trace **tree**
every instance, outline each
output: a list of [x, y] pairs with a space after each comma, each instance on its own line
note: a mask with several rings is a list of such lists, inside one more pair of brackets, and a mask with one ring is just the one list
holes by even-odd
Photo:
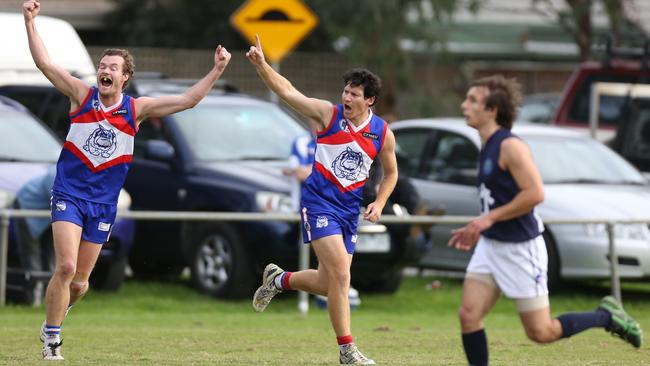
[[[353, 63], [369, 68], [381, 76], [383, 81], [382, 94], [376, 109], [380, 115], [397, 115], [397, 88], [414, 85], [411, 66], [413, 62], [414, 53], [405, 46], [417, 47], [419, 51], [437, 53], [440, 48], [435, 46], [444, 43], [451, 16], [458, 8], [465, 7], [475, 10], [483, 0], [384, 0], [352, 1], [306, 0], [307, 5], [315, 11], [320, 19], [320, 24], [297, 48], [302, 51], [332, 51], [336, 49], [348, 56]], [[113, 0], [116, 4], [116, 10], [108, 15], [107, 22], [115, 27], [107, 34], [106, 45], [188, 48], [211, 48], [218, 42], [233, 50], [248, 48], [248, 44], [231, 26], [227, 20], [243, 2], [242, 0], [196, 0], [190, 3], [180, 0]]]
[[624, 30], [628, 30], [637, 31], [640, 27], [631, 18], [629, 7], [633, 6], [634, 0], [565, 0], [567, 6], [563, 7], [557, 7], [555, 2], [551, 0], [532, 0], [532, 7], [534, 11], [558, 22], [564, 30], [572, 36], [579, 50], [581, 60], [589, 60], [592, 56], [593, 32], [592, 19], [596, 2], [600, 2], [609, 20], [609, 29], [611, 34], [617, 39]]
[[452, 14], [461, 7], [467, 7], [475, 11], [483, 0], [389, 0], [353, 1], [309, 0], [308, 3], [320, 17], [321, 22], [336, 44], [335, 48], [349, 57], [353, 62], [368, 68], [380, 75], [383, 83], [382, 90], [376, 109], [378, 114], [392, 117], [398, 115], [397, 104], [397, 88], [413, 84], [411, 68], [414, 54], [404, 46], [418, 47], [422, 51], [436, 52], [436, 45], [446, 42], [446, 26], [451, 20]]

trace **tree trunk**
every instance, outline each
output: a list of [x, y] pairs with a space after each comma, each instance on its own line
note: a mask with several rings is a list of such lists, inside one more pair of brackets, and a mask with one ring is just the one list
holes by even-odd
[[575, 41], [578, 46], [580, 54], [580, 59], [583, 61], [587, 60], [591, 58], [591, 43], [592, 39], [591, 18], [591, 10], [592, 0], [566, 0], [568, 5], [571, 7], [571, 13], [575, 27], [573, 31], [573, 36]]

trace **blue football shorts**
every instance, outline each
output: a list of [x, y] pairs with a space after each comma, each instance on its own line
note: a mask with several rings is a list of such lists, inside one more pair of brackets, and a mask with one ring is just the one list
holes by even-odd
[[82, 228], [82, 240], [102, 245], [107, 242], [110, 236], [111, 231], [116, 218], [117, 208], [117, 204], [111, 204], [97, 203], [73, 197], [56, 192], [52, 194], [51, 203], [51, 222], [64, 221], [74, 223]]
[[303, 240], [305, 244], [327, 236], [340, 234], [342, 236], [346, 250], [349, 254], [353, 254], [357, 238], [358, 216], [350, 219], [344, 219], [337, 215], [325, 212], [312, 213], [307, 207], [302, 207], [300, 212], [301, 216]]

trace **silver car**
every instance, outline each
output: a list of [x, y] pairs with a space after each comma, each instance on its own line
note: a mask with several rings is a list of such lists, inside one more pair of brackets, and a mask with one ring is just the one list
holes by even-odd
[[[516, 123], [513, 132], [521, 137], [530, 147], [545, 184], [545, 201], [536, 208], [542, 220], [599, 219], [625, 220], [627, 219], [650, 219], [650, 185], [635, 168], [614, 152], [599, 142], [572, 131], [555, 127]], [[395, 135], [399, 173], [410, 177], [430, 209], [450, 215], [475, 216], [479, 214], [479, 200], [476, 186], [477, 166], [480, 144], [478, 133], [459, 118], [401, 120], [390, 125]], [[552, 288], [563, 278], [609, 278], [608, 239], [605, 224], [546, 224], [544, 234], [549, 254], [549, 281]], [[615, 241], [621, 278], [640, 278], [650, 276], [650, 231], [645, 224], [620, 224], [615, 227]], [[424, 267], [451, 270], [464, 270], [472, 254], [446, 247], [452, 229], [460, 225], [433, 225], [432, 230], [432, 249], [419, 264]]]

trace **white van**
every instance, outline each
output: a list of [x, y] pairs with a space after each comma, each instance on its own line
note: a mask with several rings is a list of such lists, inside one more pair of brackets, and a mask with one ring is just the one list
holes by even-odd
[[[23, 14], [19, 13], [0, 13], [0, 40], [0, 85], [15, 84], [49, 85], [49, 82], [36, 67], [29, 50]], [[67, 22], [60, 19], [39, 15], [36, 19], [36, 27], [53, 61], [76, 76], [91, 84], [95, 84], [95, 67], [87, 50], [73, 27]]]

